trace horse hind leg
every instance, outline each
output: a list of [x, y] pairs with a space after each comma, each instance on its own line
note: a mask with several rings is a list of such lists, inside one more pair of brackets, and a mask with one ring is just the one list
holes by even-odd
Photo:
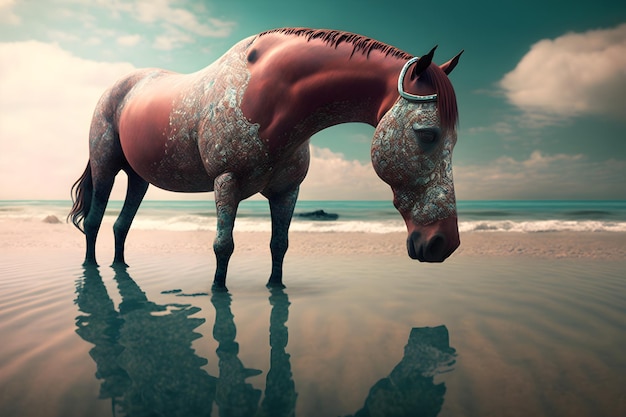
[[[89, 137], [90, 142], [89, 179], [91, 186], [91, 199], [82, 193], [85, 205], [82, 209], [84, 215], [83, 228], [86, 238], [86, 253], [84, 265], [97, 265], [95, 253], [97, 236], [103, 219], [108, 201], [114, 184], [115, 178], [124, 165], [124, 158], [118, 136], [110, 120], [110, 116], [106, 110], [107, 98], [102, 98], [98, 105], [91, 125]], [[84, 186], [84, 192], [89, 188]]]
[[133, 220], [144, 197], [150, 184], [129, 168], [125, 170], [128, 176], [128, 185], [125, 200], [121, 211], [113, 226], [115, 246], [115, 252], [113, 266], [120, 266], [127, 267], [124, 255], [124, 248], [126, 239]]
[[87, 213], [84, 219], [83, 224], [84, 233], [86, 238], [86, 253], [83, 265], [86, 266], [93, 265], [97, 266], [96, 257], [96, 242], [98, 233], [103, 219], [107, 204], [114, 182], [114, 175], [113, 177], [104, 179], [100, 178], [94, 178], [92, 195], [90, 205]]

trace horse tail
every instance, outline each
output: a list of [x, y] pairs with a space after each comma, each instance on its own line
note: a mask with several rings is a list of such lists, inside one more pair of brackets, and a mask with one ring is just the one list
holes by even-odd
[[85, 233], [84, 228], [84, 220], [90, 211], [93, 187], [93, 183], [90, 162], [88, 162], [85, 170], [79, 179], [72, 185], [71, 192], [73, 205], [68, 217], [72, 222], [81, 232]]

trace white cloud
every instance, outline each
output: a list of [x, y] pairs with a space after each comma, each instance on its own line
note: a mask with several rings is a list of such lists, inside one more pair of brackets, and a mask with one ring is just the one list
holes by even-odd
[[[226, 37], [230, 35], [235, 25], [232, 21], [223, 20], [212, 17], [204, 10], [195, 13], [187, 8], [175, 6], [171, 0], [139, 0], [131, 2], [104, 0], [93, 1], [89, 0], [89, 4], [94, 4], [107, 9], [115, 16], [125, 15], [143, 23], [160, 25], [167, 33], [163, 35], [157, 40], [156, 45], [167, 46], [164, 38], [172, 34], [189, 34], [185, 37], [179, 35], [172, 45], [182, 42], [187, 43], [193, 42], [193, 35], [205, 37]], [[168, 46], [161, 49], [170, 49]]]
[[45, 198], [69, 198], [69, 188], [83, 170], [88, 158], [88, 133], [92, 112], [99, 97], [116, 79], [132, 70], [133, 66], [127, 63], [103, 63], [81, 59], [62, 49], [58, 45], [32, 41], [11, 43], [0, 43], [0, 165], [0, 199]]
[[492, 132], [498, 135], [506, 138], [515, 134], [515, 130], [511, 122], [507, 121], [499, 121], [490, 126], [485, 126], [473, 127], [468, 129], [467, 133], [471, 135], [480, 134], [487, 132]]
[[349, 199], [372, 200], [389, 200], [393, 197], [390, 187], [379, 179], [370, 163], [362, 163], [356, 160], [346, 160], [342, 154], [335, 153], [328, 149], [311, 146], [311, 161], [309, 173], [301, 187], [300, 198], [306, 200], [344, 200]]
[[454, 165], [454, 177], [458, 199], [585, 199], [605, 198], [626, 199], [626, 190], [623, 185], [623, 179], [626, 175], [626, 161], [613, 159], [599, 162], [590, 161], [581, 154], [560, 154], [548, 155], [536, 150], [525, 159], [518, 159], [506, 156], [478, 165]]
[[554, 39], [545, 39], [535, 43], [518, 64], [514, 70], [505, 75], [499, 83], [509, 101], [526, 112], [532, 117], [543, 117], [543, 122], [549, 116], [568, 117], [586, 114], [606, 115], [620, 119], [626, 119], [626, 107], [623, 103], [626, 95], [626, 23], [614, 28], [588, 31], [583, 33], [568, 33]]
[[[57, 0], [59, 7], [49, 12], [73, 22], [71, 30], [81, 27], [95, 35], [86, 40], [78, 35], [56, 31], [49, 31], [51, 39], [58, 41], [87, 41], [91, 45], [113, 41], [122, 46], [134, 46], [146, 38], [155, 49], [170, 50], [196, 42], [198, 38], [222, 38], [230, 35], [237, 24], [233, 21], [216, 18], [202, 3], [186, 0]], [[118, 30], [123, 27], [143, 35], [121, 35]], [[12, 0], [0, 0], [0, 12], [2, 3]], [[73, 8], [63, 8], [64, 4]], [[76, 8], [77, 3], [82, 7]]]
[[137, 19], [141, 21], [149, 23], [161, 21], [179, 28], [204, 37], [225, 37], [229, 35], [234, 25], [234, 22], [224, 21], [214, 18], [203, 19], [203, 22], [208, 22], [209, 24], [199, 22], [197, 15], [186, 9], [182, 8], [173, 7], [170, 0], [141, 0], [134, 3], [132, 12], [136, 13]]
[[185, 44], [195, 42], [192, 36], [186, 33], [180, 31], [172, 27], [166, 29], [164, 34], [156, 37], [153, 46], [155, 49], [164, 50], [172, 50], [180, 46]]
[[14, 5], [15, 7], [16, 1], [14, 0], [0, 0], [0, 22], [15, 26], [21, 24], [21, 19], [13, 10]]
[[74, 34], [59, 30], [49, 30], [47, 34], [49, 39], [54, 41], [63, 43], [66, 42], [77, 42], [83, 40], [80, 36]]
[[117, 39], [117, 43], [122, 46], [127, 46], [129, 47], [137, 45], [142, 39], [142, 36], [138, 34], [134, 34], [136, 35], [127, 35], [119, 36]]

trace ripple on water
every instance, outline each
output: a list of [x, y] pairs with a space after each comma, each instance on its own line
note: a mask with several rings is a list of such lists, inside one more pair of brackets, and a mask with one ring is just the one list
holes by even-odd
[[[296, 415], [352, 415], [363, 406], [374, 384], [387, 378], [403, 358], [403, 351], [412, 328], [446, 325], [451, 345], [458, 355], [452, 370], [435, 378], [447, 387], [440, 416], [577, 416], [592, 415], [617, 416], [624, 410], [625, 360], [626, 285], [623, 273], [625, 262], [506, 259], [452, 259], [442, 265], [422, 265], [403, 259], [383, 259], [372, 256], [328, 256], [294, 258], [285, 266], [288, 299], [285, 348], [297, 394]], [[52, 252], [33, 259], [22, 255], [0, 262], [0, 382], [0, 415], [41, 415], [42, 408], [57, 416], [111, 415], [111, 403], [101, 399], [101, 381], [95, 375], [97, 368], [90, 354], [95, 345], [77, 336], [75, 317], [88, 314], [78, 311], [76, 288], [82, 284], [83, 272], [72, 253]], [[149, 301], [159, 305], [172, 305], [157, 317], [191, 304], [192, 317], [205, 321], [193, 330], [201, 336], [191, 343], [196, 356], [209, 362], [201, 368], [216, 378], [221, 371], [214, 331], [216, 309], [209, 292], [213, 263], [209, 255], [168, 254], [157, 257], [146, 255], [135, 258], [127, 274]], [[271, 366], [269, 329], [273, 306], [265, 284], [269, 270], [268, 260], [244, 255], [236, 257], [228, 280], [232, 295], [230, 310], [239, 360], [243, 366], [264, 371], [246, 380], [257, 389], [265, 391], [267, 373]], [[102, 284], [116, 311], [123, 301], [112, 268], [100, 267]], [[179, 293], [199, 295], [179, 298]]]

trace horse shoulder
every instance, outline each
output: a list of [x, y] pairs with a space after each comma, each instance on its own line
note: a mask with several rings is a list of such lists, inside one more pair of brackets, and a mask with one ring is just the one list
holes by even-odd
[[269, 144], [271, 148], [281, 147], [280, 138], [284, 139], [285, 134], [291, 131], [295, 122], [294, 115], [299, 115], [302, 102], [298, 89], [302, 81], [319, 70], [320, 60], [302, 59], [302, 54], [308, 54], [310, 47], [304, 37], [293, 37], [277, 34], [268, 34], [257, 39], [250, 45], [247, 55], [247, 64], [250, 74], [250, 78], [241, 106], [242, 111], [248, 120], [260, 126], [259, 131], [261, 138]]

